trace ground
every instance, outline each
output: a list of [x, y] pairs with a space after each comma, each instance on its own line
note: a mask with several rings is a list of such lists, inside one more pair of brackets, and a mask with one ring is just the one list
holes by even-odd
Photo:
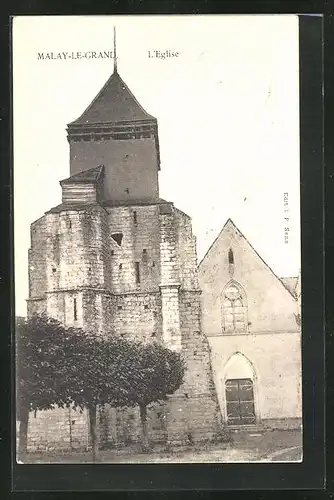
[[[231, 432], [231, 443], [225, 443], [205, 445], [195, 445], [187, 447], [176, 447], [170, 451], [157, 447], [148, 454], [141, 453], [139, 447], [129, 447], [118, 450], [101, 450], [99, 456], [99, 461], [106, 463], [198, 463], [261, 462], [302, 461], [302, 436], [300, 431], [293, 431]], [[91, 452], [80, 453], [76, 452], [70, 452], [65, 454], [51, 453], [44, 454], [29, 454], [25, 462], [43, 463], [58, 462], [83, 463], [91, 462]]]

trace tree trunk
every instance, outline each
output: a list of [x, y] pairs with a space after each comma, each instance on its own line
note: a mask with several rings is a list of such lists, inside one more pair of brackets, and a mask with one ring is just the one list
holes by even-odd
[[89, 407], [90, 430], [92, 445], [92, 454], [93, 462], [97, 461], [98, 457], [98, 446], [97, 425], [97, 410], [96, 405]]
[[18, 458], [20, 461], [24, 461], [24, 459], [27, 453], [27, 439], [28, 431], [29, 413], [29, 409], [24, 407], [21, 407], [19, 413], [19, 433], [18, 454]]
[[149, 451], [148, 431], [147, 420], [147, 406], [143, 404], [144, 405], [139, 405], [140, 411], [141, 428], [142, 446], [143, 451], [145, 452]]

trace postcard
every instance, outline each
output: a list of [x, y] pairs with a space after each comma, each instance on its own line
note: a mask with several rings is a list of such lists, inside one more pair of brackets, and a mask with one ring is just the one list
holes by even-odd
[[269, 463], [302, 461], [302, 399], [299, 102], [299, 27], [297, 15], [105, 16], [16, 16], [13, 21], [13, 79], [16, 356], [17, 394], [17, 459], [19, 463]]

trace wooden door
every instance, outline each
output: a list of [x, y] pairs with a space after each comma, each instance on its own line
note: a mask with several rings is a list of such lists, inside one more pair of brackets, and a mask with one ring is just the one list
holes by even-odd
[[255, 413], [254, 399], [253, 382], [251, 379], [230, 379], [225, 382], [226, 396], [227, 420], [228, 425], [247, 425], [254, 424], [256, 420]]

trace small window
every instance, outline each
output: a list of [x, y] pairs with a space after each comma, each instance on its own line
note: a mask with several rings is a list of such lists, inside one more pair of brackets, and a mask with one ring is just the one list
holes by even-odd
[[121, 246], [123, 237], [123, 234], [121, 233], [115, 233], [111, 234], [111, 236], [115, 242], [116, 242], [118, 246]]
[[74, 317], [74, 321], [77, 321], [77, 300], [78, 299], [74, 298], [73, 305], [73, 311]]
[[228, 261], [230, 265], [233, 264], [234, 264], [234, 257], [232, 249], [229, 249], [228, 256]]
[[137, 219], [137, 213], [135, 210], [133, 213], [133, 220], [135, 225], [137, 225], [138, 220]]
[[136, 283], [139, 284], [140, 282], [140, 264], [139, 262], [135, 262], [135, 269], [136, 279]]
[[119, 270], [122, 270], [122, 263], [120, 263], [119, 266]]

